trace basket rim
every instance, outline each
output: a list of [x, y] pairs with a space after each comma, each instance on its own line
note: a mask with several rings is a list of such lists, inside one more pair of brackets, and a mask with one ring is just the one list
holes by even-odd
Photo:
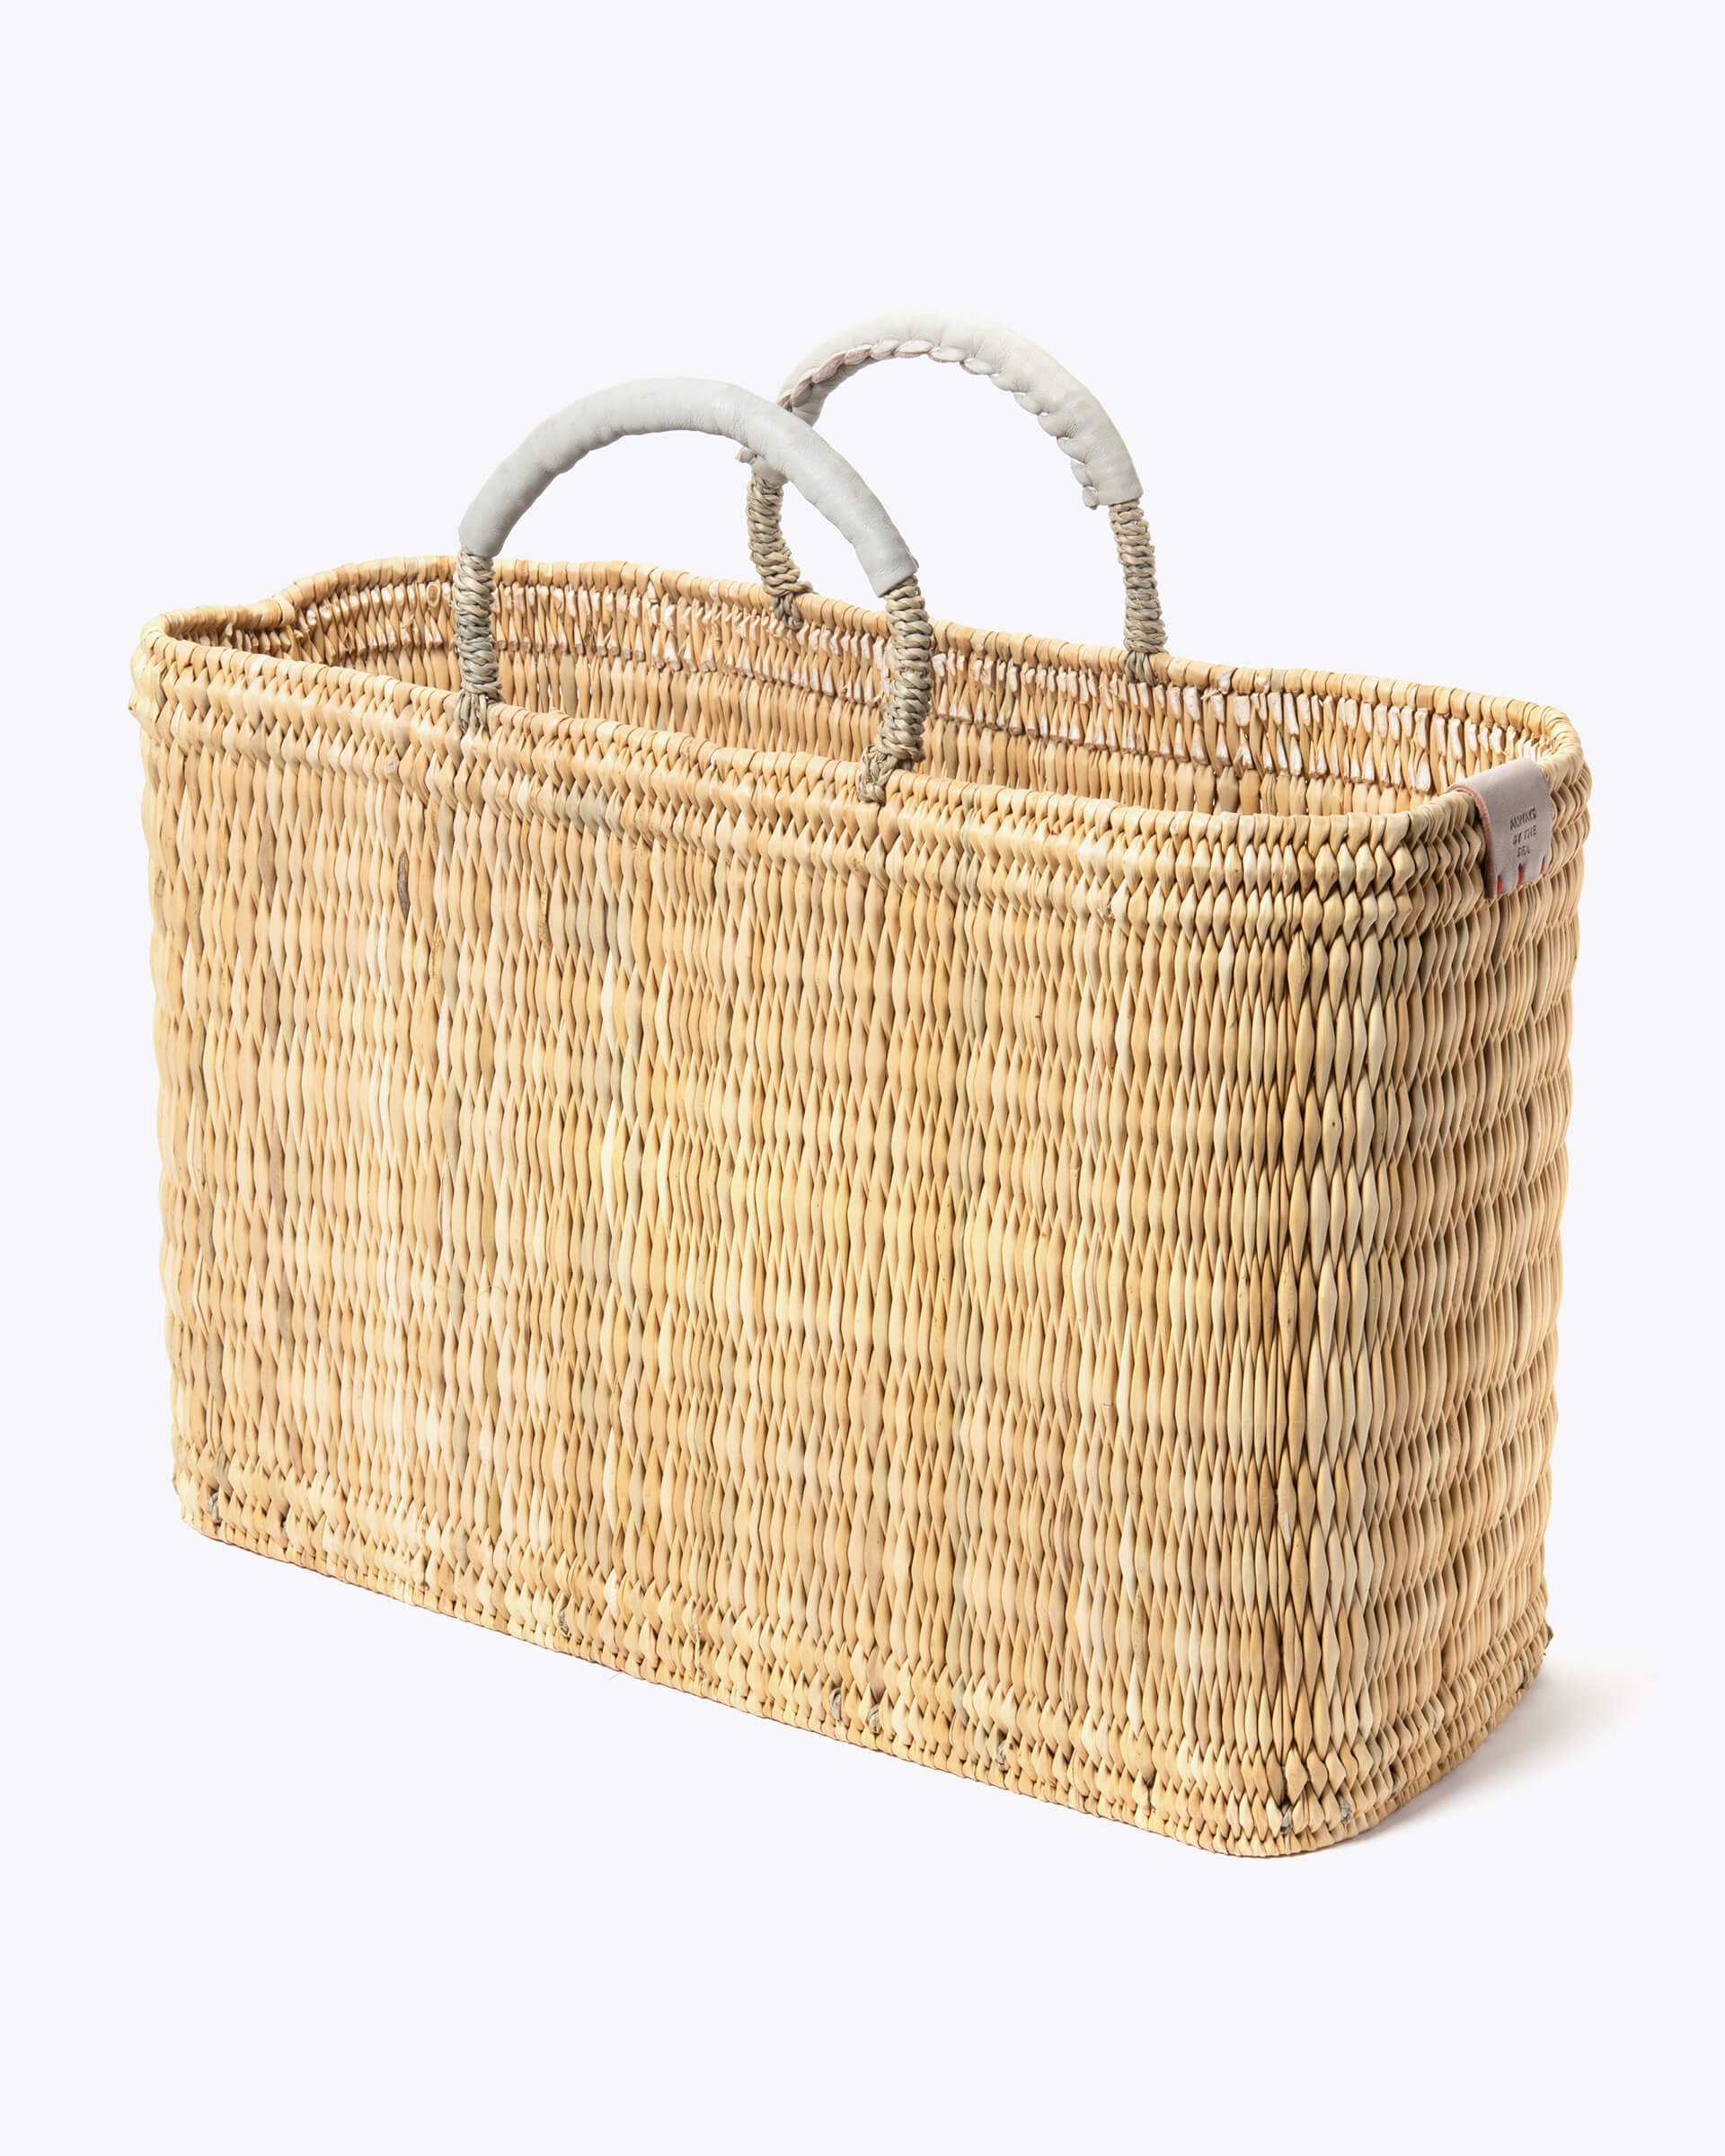
[[[604, 771], [635, 790], [672, 770], [704, 784], [737, 787], [739, 806], [794, 808], [866, 829], [880, 816], [895, 832], [950, 835], [955, 813], [969, 832], [981, 822], [1013, 846], [1084, 844], [1087, 865], [1098, 842], [1358, 844], [1367, 834], [1391, 845], [1453, 835], [1472, 823], [1472, 800], [1453, 789], [1421, 796], [1405, 808], [1263, 809], [1137, 807], [1107, 796], [902, 771], [893, 773], [887, 804], [872, 809], [854, 798], [855, 764], [811, 752], [726, 744], [684, 732], [499, 703], [483, 735], [461, 736], [453, 722], [456, 693], [349, 666], [247, 651], [228, 641], [234, 632], [270, 633], [307, 621], [333, 598], [391, 588], [453, 583], [455, 556], [394, 556], [349, 562], [296, 579], [259, 603], [165, 610], [144, 624], [134, 667], [149, 655], [184, 663], [208, 654], [234, 680], [334, 693], [347, 704], [346, 729], [358, 736], [376, 732], [384, 703], [430, 755], [465, 764], [484, 756], [501, 780], [588, 783]], [[1199, 695], [1304, 695], [1384, 707], [1457, 725], [1486, 742], [1507, 729], [1540, 746], [1535, 755], [1555, 793], [1588, 779], [1580, 739], [1567, 713], [1552, 705], [1403, 680], [1312, 668], [1250, 667], [1156, 654], [1151, 661], [1152, 683]], [[498, 561], [498, 583], [630, 589], [653, 600], [730, 607], [774, 620], [771, 597], [760, 585], [629, 561], [553, 562], [512, 558]], [[1088, 672], [1128, 700], [1151, 692], [1128, 676], [1122, 649], [934, 621], [934, 654], [1048, 671]], [[806, 623], [844, 636], [888, 642], [887, 615], [823, 594], [801, 600]]]

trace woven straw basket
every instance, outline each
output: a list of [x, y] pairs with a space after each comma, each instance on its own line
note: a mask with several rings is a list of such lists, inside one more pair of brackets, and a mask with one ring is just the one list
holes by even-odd
[[[1557, 711], [1399, 682], [1192, 664], [1166, 656], [1136, 473], [1100, 407], [1049, 358], [988, 324], [895, 316], [821, 347], [774, 404], [714, 384], [659, 382], [585, 401], [532, 435], [469, 511], [460, 556], [337, 569], [255, 606], [166, 614], [147, 625], [133, 668], [146, 778], [175, 1485], [201, 1532], [771, 1717], [1227, 1851], [1288, 1853], [1356, 1834], [1472, 1752], [1528, 1685], [1542, 1659], [1572, 975], [1589, 781], [1576, 733]], [[875, 358], [931, 350], [990, 377], [1038, 413], [1114, 523], [1129, 594], [1124, 651], [928, 624], [904, 542], [812, 422], [831, 388]], [[750, 459], [749, 526], [765, 589], [633, 567], [493, 563], [517, 513], [556, 473], [618, 435], [667, 427], [730, 434]], [[777, 526], [787, 478], [851, 537], [886, 610], [871, 614], [807, 593]]]

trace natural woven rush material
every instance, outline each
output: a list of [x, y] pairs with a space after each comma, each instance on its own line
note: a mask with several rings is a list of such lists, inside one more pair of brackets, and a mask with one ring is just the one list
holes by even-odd
[[[1556, 711], [1400, 683], [1200, 666], [1156, 654], [1134, 680], [1117, 652], [937, 627], [925, 758], [868, 805], [856, 779], [885, 692], [885, 618], [809, 596], [788, 626], [763, 591], [637, 568], [500, 564], [495, 608], [503, 704], [472, 733], [456, 728], [450, 561], [394, 561], [321, 575], [257, 607], [164, 616], [147, 627], [133, 669], [146, 776], [175, 1478], [186, 1516], [204, 1533], [783, 1720], [1232, 1852], [1293, 1852], [1357, 1833], [1473, 1750], [1541, 1663], [1573, 963], [1589, 779], [1570, 723]], [[1455, 776], [1536, 754], [1554, 797], [1550, 870], [1511, 897], [1487, 897], [1480, 819]]]

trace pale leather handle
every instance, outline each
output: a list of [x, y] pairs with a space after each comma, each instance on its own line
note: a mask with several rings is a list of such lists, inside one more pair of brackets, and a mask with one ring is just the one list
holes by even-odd
[[[873, 363], [891, 358], [926, 357], [960, 366], [1009, 393], [1056, 438], [1072, 464], [1087, 507], [1108, 506], [1127, 587], [1125, 645], [1131, 671], [1147, 675], [1149, 657], [1166, 646], [1152, 547], [1141, 508], [1142, 486], [1126, 444], [1095, 395], [1044, 350], [1001, 324], [945, 310], [897, 311], [862, 323], [816, 347], [784, 381], [778, 402], [813, 428], [832, 390]], [[744, 451], [752, 469], [748, 508], [751, 556], [783, 618], [795, 620], [797, 598], [809, 588], [785, 543], [782, 526], [783, 472], [766, 454]]]
[[[1068, 456], [1088, 507], [1139, 500], [1143, 488], [1125, 441], [1097, 398], [1051, 355], [1004, 325], [967, 314], [931, 310], [892, 310], [854, 325], [814, 348], [783, 383], [777, 402], [813, 427], [834, 389], [872, 364], [891, 358], [924, 357], [959, 365], [967, 372], [986, 377], [1032, 414]], [[783, 483], [783, 474], [774, 471], [763, 475]]]
[[707, 433], [733, 440], [748, 455], [769, 458], [849, 541], [889, 614], [893, 684], [886, 711], [860, 767], [859, 791], [862, 800], [881, 800], [889, 773], [918, 759], [932, 684], [932, 636], [916, 575], [916, 562], [882, 505], [853, 468], [833, 447], [779, 407], [732, 384], [686, 378], [661, 378], [625, 384], [580, 400], [542, 423], [495, 470], [463, 517], [455, 589], [456, 639], [462, 680], [456, 717], [463, 730], [481, 720], [500, 694], [497, 655], [491, 623], [495, 560], [519, 517], [555, 479], [593, 451], [627, 436], [683, 431]]

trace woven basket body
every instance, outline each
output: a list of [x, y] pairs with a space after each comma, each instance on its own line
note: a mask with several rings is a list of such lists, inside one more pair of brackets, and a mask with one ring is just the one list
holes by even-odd
[[[1242, 1854], [1305, 1850], [1358, 1832], [1469, 1754], [1520, 1695], [1541, 1662], [1573, 960], [1588, 781], [1576, 734], [1557, 711], [1404, 685], [1155, 662], [1154, 681], [1129, 680], [1119, 654], [940, 628], [925, 758], [877, 808], [858, 801], [854, 772], [883, 687], [883, 621], [823, 600], [788, 630], [756, 590], [630, 568], [501, 567], [495, 606], [503, 699], [485, 731], [455, 730], [448, 561], [341, 570], [258, 607], [152, 623], [134, 663], [150, 844], [174, 1473], [185, 1515], [207, 1533], [786, 1721]], [[1555, 833], [1548, 873], [1511, 897], [1486, 896], [1479, 820], [1454, 777], [1533, 752], [1551, 780]]]

